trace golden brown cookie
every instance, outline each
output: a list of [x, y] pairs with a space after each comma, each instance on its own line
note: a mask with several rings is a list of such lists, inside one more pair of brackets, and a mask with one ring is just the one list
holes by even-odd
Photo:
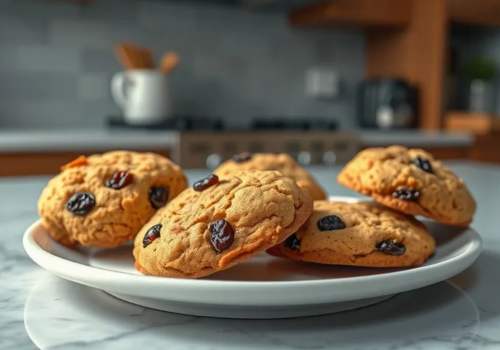
[[80, 157], [62, 167], [61, 173], [51, 179], [41, 195], [38, 206], [42, 224], [54, 239], [68, 246], [78, 245], [100, 247], [115, 247], [132, 238], [157, 210], [178, 194], [187, 186], [186, 179], [180, 167], [158, 154], [116, 151], [88, 157]]
[[289, 178], [276, 171], [233, 172], [230, 176], [221, 176], [211, 175], [187, 189], [165, 207], [158, 211], [136, 236], [134, 248], [135, 265], [138, 270], [148, 275], [194, 278], [206, 276], [229, 267], [248, 258], [253, 255], [281, 242], [304, 223], [312, 211], [312, 201], [308, 193]]
[[282, 243], [268, 250], [271, 255], [286, 257], [294, 260], [330, 264], [375, 267], [403, 267], [422, 265], [433, 252], [435, 247], [435, 242], [433, 238], [427, 231], [424, 225], [413, 218], [376, 204], [367, 202], [355, 203], [315, 201], [313, 214], [299, 230]]
[[408, 214], [427, 216], [443, 223], [466, 227], [472, 220], [476, 207], [475, 201], [463, 181], [439, 161], [435, 160], [431, 154], [419, 149], [409, 149], [399, 146], [392, 146], [387, 148], [373, 148], [362, 151], [344, 167], [338, 177], [338, 182], [356, 191], [370, 196], [379, 203]]
[[287, 154], [281, 153], [282, 154], [262, 153], [251, 154], [246, 152], [234, 156], [232, 159], [225, 162], [218, 167], [214, 172], [221, 175], [227, 175], [236, 171], [249, 170], [277, 170], [292, 178], [302, 187], [306, 188], [309, 192], [313, 200], [326, 199], [326, 193], [309, 172], [299, 165], [292, 157]]

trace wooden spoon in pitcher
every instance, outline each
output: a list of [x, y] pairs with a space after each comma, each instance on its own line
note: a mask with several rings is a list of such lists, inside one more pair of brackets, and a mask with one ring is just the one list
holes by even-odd
[[162, 73], [167, 74], [168, 74], [179, 64], [180, 60], [179, 56], [174, 52], [168, 52], [164, 54], [160, 64], [160, 69]]
[[147, 48], [143, 48], [132, 43], [121, 43], [115, 46], [115, 51], [117, 56], [119, 60], [126, 69], [154, 69], [154, 63], [151, 51]]

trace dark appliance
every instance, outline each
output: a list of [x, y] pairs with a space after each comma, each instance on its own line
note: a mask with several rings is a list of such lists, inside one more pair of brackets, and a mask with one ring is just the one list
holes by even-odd
[[357, 112], [359, 125], [363, 128], [392, 129], [412, 128], [418, 126], [418, 96], [417, 89], [402, 79], [382, 78], [364, 80], [359, 86], [358, 95]]

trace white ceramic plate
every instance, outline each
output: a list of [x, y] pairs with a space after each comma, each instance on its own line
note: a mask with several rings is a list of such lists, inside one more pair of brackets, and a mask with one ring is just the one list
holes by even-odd
[[[26, 230], [23, 240], [24, 248], [30, 257], [43, 268], [65, 279], [103, 290], [121, 299], [148, 307], [172, 312], [206, 316], [240, 318], [278, 318], [325, 314], [365, 306], [385, 299], [394, 294], [430, 285], [449, 278], [461, 272], [475, 261], [481, 250], [481, 238], [472, 228], [464, 229], [440, 225], [429, 221], [424, 221], [437, 240], [437, 251], [425, 265], [409, 269], [374, 269], [298, 263], [262, 254], [228, 270], [198, 280], [143, 276], [134, 269], [130, 245], [110, 250], [86, 249], [71, 250], [53, 241], [38, 221]], [[334, 197], [333, 200], [356, 201], [349, 197]]]

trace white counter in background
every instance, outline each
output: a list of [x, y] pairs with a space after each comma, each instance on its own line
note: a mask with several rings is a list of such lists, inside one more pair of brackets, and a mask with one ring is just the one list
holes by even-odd
[[12, 131], [6, 130], [0, 131], [0, 152], [47, 152], [70, 151], [98, 151], [118, 149], [139, 150], [167, 150], [176, 146], [178, 142], [178, 133], [174, 131], [134, 130], [111, 130], [107, 129], [93, 130], [82, 130], [25, 131], [18, 130]]
[[376, 146], [384, 146], [390, 144], [397, 144], [409, 147], [467, 147], [472, 145], [474, 141], [474, 134], [452, 132], [430, 132], [414, 130], [404, 131], [392, 131], [364, 130], [359, 132], [360, 141], [363, 146], [375, 147]]
[[[0, 152], [47, 152], [70, 151], [99, 151], [117, 149], [146, 150], [169, 150], [178, 145], [179, 133], [174, 131], [158, 130], [142, 130], [116, 129], [84, 130], [29, 131], [17, 130], [6, 130], [0, 131]], [[431, 132], [415, 131], [366, 131], [347, 131], [359, 135], [362, 146], [380, 146], [392, 144], [399, 144], [411, 147], [467, 147], [472, 145], [474, 141], [473, 135], [465, 133]]]

